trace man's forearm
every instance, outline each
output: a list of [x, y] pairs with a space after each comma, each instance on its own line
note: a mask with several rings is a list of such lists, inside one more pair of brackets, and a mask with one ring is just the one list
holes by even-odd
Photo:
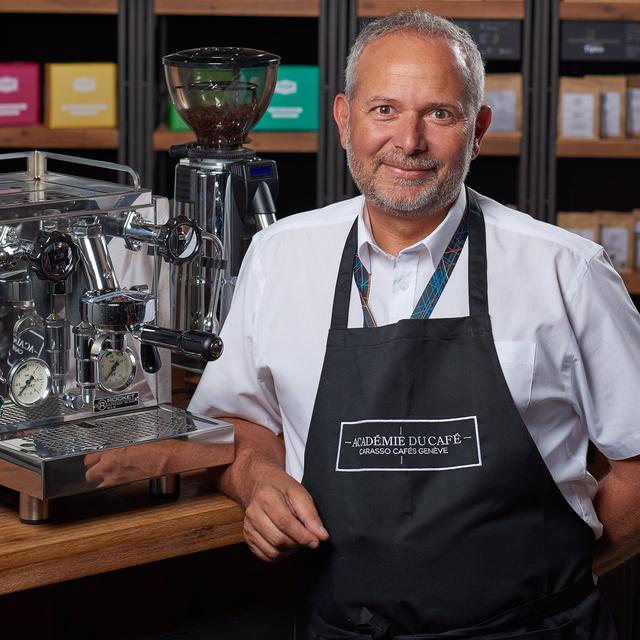
[[275, 435], [265, 427], [248, 421], [233, 417], [224, 417], [220, 419], [233, 423], [235, 427], [235, 458], [233, 463], [227, 466], [212, 470], [214, 474], [218, 488], [224, 493], [237, 501], [245, 508], [251, 500], [257, 482], [266, 469], [274, 467], [284, 469], [285, 459], [285, 452], [283, 440]]
[[598, 491], [594, 500], [594, 506], [604, 529], [603, 537], [597, 542], [593, 570], [598, 575], [602, 575], [640, 552], [640, 479], [639, 475], [640, 463], [639, 458], [612, 463], [612, 470], [600, 481]]

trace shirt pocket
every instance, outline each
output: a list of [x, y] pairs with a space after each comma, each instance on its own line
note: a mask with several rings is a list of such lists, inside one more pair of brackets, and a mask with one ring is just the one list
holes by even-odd
[[499, 361], [508, 387], [517, 409], [521, 417], [527, 409], [531, 401], [533, 377], [536, 349], [536, 343], [527, 341], [494, 341]]

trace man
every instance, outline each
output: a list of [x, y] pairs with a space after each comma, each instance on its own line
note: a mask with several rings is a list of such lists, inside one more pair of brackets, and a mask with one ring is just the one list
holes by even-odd
[[[358, 37], [347, 64], [345, 94], [335, 98], [334, 114], [353, 176], [364, 197], [288, 218], [255, 237], [246, 257], [224, 329], [225, 355], [207, 368], [189, 408], [194, 412], [231, 416], [237, 427], [237, 459], [220, 477], [220, 488], [246, 506], [245, 537], [256, 556], [271, 562], [295, 552], [308, 605], [304, 639], [441, 637], [609, 640], [616, 634], [593, 586], [592, 563], [596, 535], [595, 573], [604, 572], [638, 551], [640, 441], [634, 402], [640, 383], [640, 319], [601, 247], [464, 189], [463, 181], [491, 121], [490, 108], [482, 106], [483, 68], [477, 47], [464, 31], [423, 11], [405, 11], [369, 24]], [[612, 472], [598, 485], [585, 469], [589, 438], [611, 460]]]

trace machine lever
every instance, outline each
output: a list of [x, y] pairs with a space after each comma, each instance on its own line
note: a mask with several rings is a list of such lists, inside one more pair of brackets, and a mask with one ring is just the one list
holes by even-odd
[[169, 349], [172, 351], [181, 353], [189, 357], [195, 357], [205, 361], [212, 361], [219, 358], [223, 350], [223, 342], [216, 334], [197, 330], [180, 331], [147, 324], [143, 324], [140, 328], [138, 337], [143, 345], [150, 345]]

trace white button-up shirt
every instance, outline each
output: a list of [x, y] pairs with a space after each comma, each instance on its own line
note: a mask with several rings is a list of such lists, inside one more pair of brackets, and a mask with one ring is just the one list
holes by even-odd
[[[602, 531], [591, 502], [598, 484], [585, 468], [589, 438], [609, 459], [623, 459], [640, 454], [640, 435], [637, 399], [640, 388], [640, 318], [621, 281], [601, 247], [585, 239], [479, 196], [486, 224], [489, 311], [499, 360], [513, 399], [554, 480], [571, 506], [599, 535]], [[346, 238], [354, 219], [358, 217], [358, 254], [371, 276], [369, 306], [379, 326], [409, 317], [460, 221], [467, 202], [464, 189], [442, 223], [426, 238], [393, 257], [380, 249], [372, 238], [362, 197], [286, 218], [254, 237], [241, 269], [231, 309], [221, 333], [226, 349], [220, 360], [208, 364], [190, 405], [190, 411], [213, 416], [230, 415], [256, 422], [285, 437], [287, 471], [298, 480], [302, 479], [305, 445], [323, 361], [338, 268]], [[431, 318], [468, 316], [468, 249], [466, 244]], [[363, 326], [363, 316], [358, 291], [353, 284], [348, 326]]]

